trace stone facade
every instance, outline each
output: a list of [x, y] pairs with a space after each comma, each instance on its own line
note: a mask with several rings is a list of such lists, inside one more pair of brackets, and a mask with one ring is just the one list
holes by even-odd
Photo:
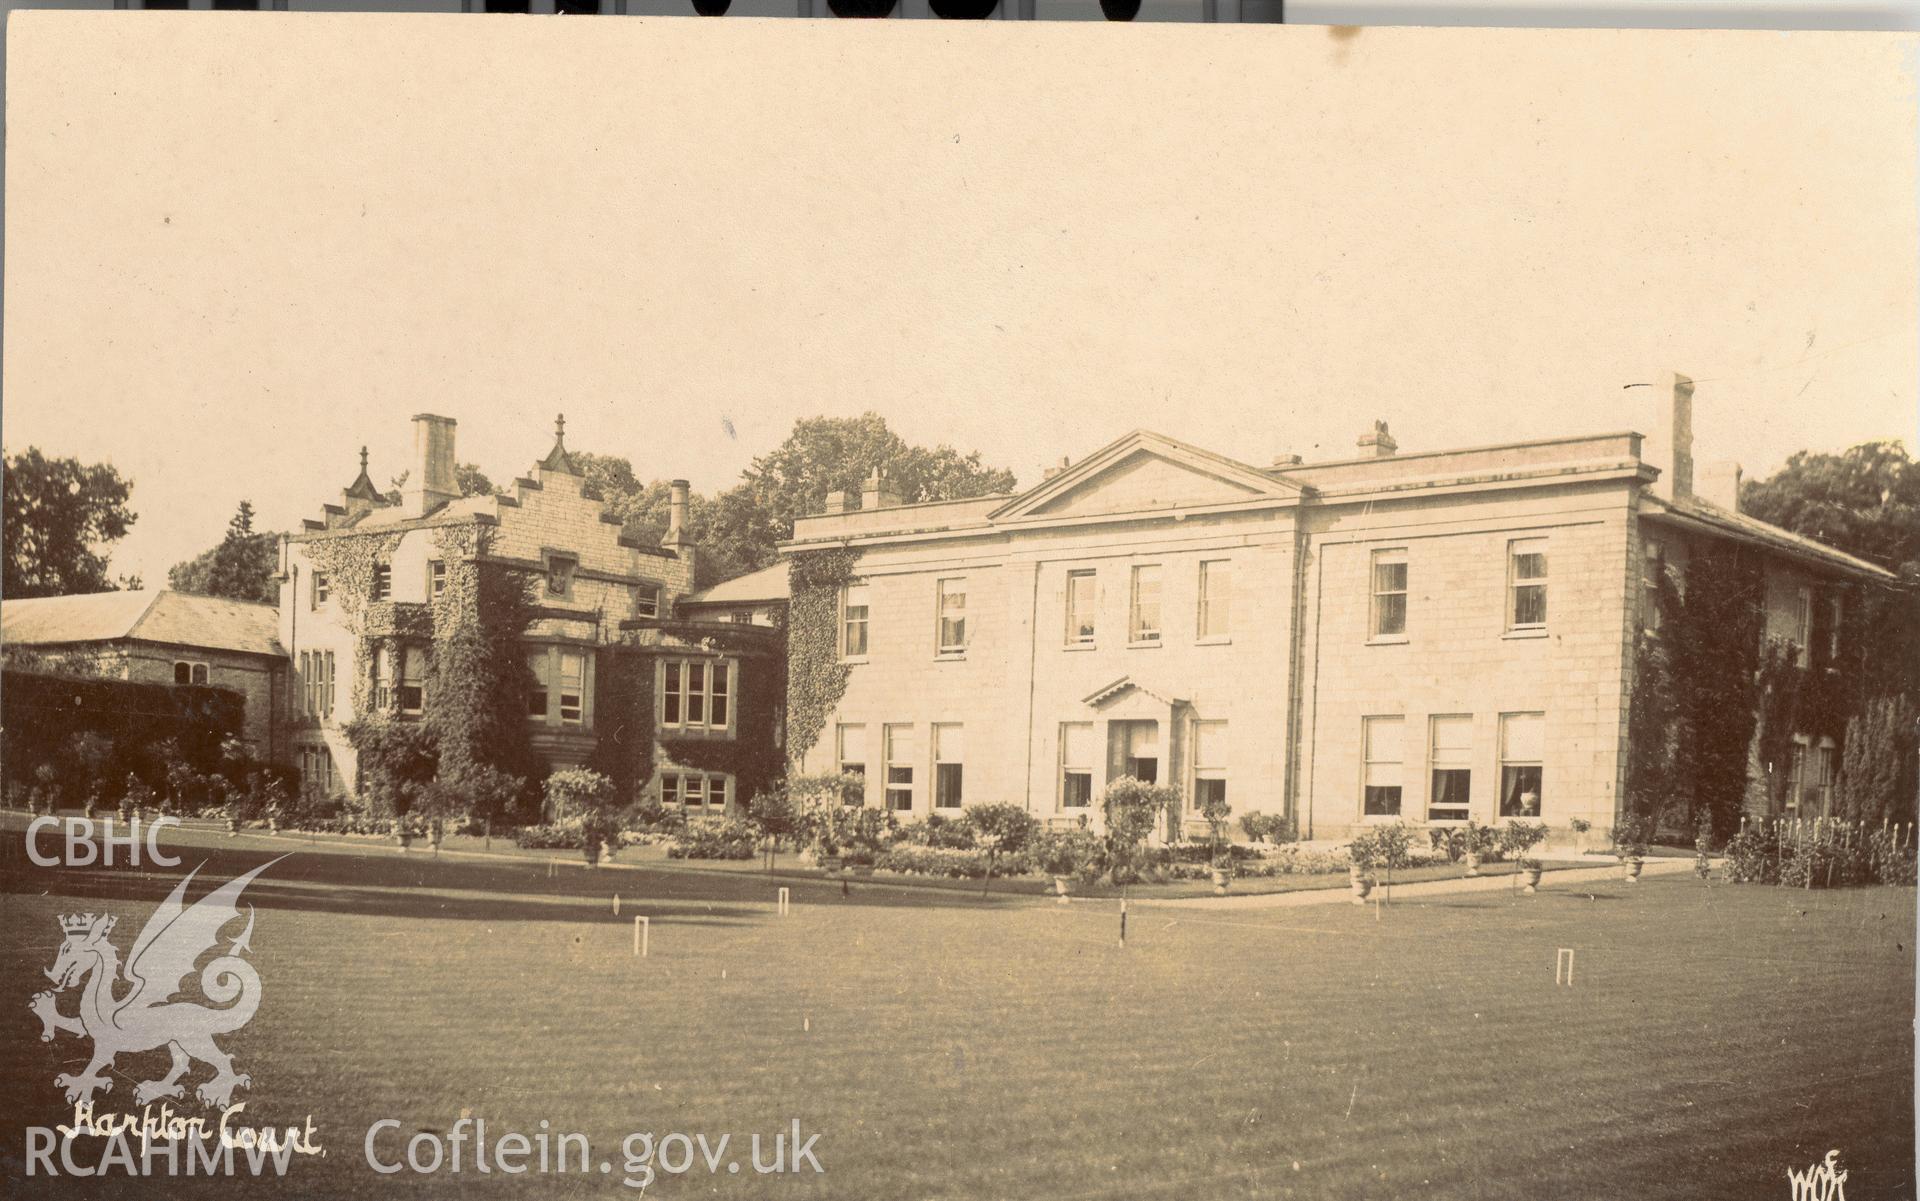
[[[1660, 382], [1651, 435], [1624, 433], [1405, 455], [1379, 423], [1349, 460], [1255, 468], [1152, 433], [1134, 432], [1018, 495], [902, 507], [871, 485], [862, 505], [799, 519], [787, 555], [845, 546], [858, 554], [836, 632], [847, 685], [813, 745], [793, 748], [803, 769], [864, 772], [866, 801], [920, 814], [987, 801], [1015, 801], [1053, 824], [1098, 823], [1098, 795], [1113, 778], [1137, 774], [1178, 788], [1186, 833], [1203, 798], [1224, 794], [1234, 811], [1291, 815], [1303, 837], [1340, 837], [1371, 821], [1612, 823], [1621, 803], [1627, 762], [1626, 720], [1650, 554], [1683, 573], [1688, 542], [1727, 537], [1762, 549], [1770, 634], [1807, 639], [1799, 613], [1844, 581], [1886, 578], [1877, 568], [1693, 494], [1690, 383], [1670, 374]], [[1140, 628], [1143, 589], [1159, 613], [1151, 635]]]
[[[784, 689], [775, 638], [726, 655], [711, 652], [674, 612], [692, 587], [696, 552], [685, 533], [686, 483], [674, 482], [671, 526], [662, 546], [648, 545], [626, 534], [573, 463], [558, 432], [552, 452], [501, 496], [453, 496], [454, 424], [449, 418], [416, 416], [418, 454], [399, 504], [392, 504], [373, 487], [364, 469], [336, 504], [286, 542], [282, 566], [281, 636], [294, 666], [295, 754], [312, 786], [339, 794], [359, 790], [358, 763], [344, 728], [354, 719], [356, 691], [405, 720], [424, 710], [425, 667], [432, 650], [433, 605], [465, 554], [468, 560], [519, 573], [530, 582], [535, 609], [523, 638], [532, 688], [528, 719], [533, 750], [549, 770], [589, 764], [607, 730], [624, 737], [634, 721], [656, 726], [655, 713], [601, 712], [608, 692], [600, 678], [615, 650], [657, 658], [672, 650], [714, 665], [697, 673], [706, 707], [715, 691], [754, 685]], [[775, 730], [746, 726], [736, 719], [702, 737], [771, 743]], [[363, 634], [396, 634], [398, 644], [386, 655], [366, 653]], [[632, 773], [631, 785], [660, 793], [650, 762]], [[334, 579], [343, 561], [375, 581]], [[739, 801], [731, 781], [723, 781], [722, 795]]]

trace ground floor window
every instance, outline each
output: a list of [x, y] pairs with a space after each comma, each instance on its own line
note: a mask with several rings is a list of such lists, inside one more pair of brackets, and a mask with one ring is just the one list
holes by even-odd
[[889, 811], [911, 811], [913, 807], [914, 768], [913, 763], [913, 727], [907, 724], [884, 726], [885, 782], [885, 805]]
[[857, 807], [864, 804], [864, 781], [867, 767], [866, 728], [865, 724], [840, 724], [837, 728], [838, 764], [841, 775], [858, 778], [843, 785], [842, 797], [843, 805]]
[[1207, 804], [1215, 802], [1225, 803], [1227, 798], [1227, 724], [1224, 720], [1195, 721], [1193, 728], [1193, 757], [1195, 778], [1193, 794], [1195, 814], [1204, 815]]
[[674, 770], [661, 773], [661, 799], [663, 805], [680, 807], [687, 810], [716, 814], [724, 812], [731, 797], [734, 779], [727, 774]]
[[1821, 745], [1806, 748], [1806, 762], [1801, 781], [1801, 812], [1809, 816], [1824, 816], [1829, 813], [1832, 766], [1832, 747]]
[[304, 788], [311, 795], [322, 797], [331, 796], [333, 789], [333, 763], [330, 751], [325, 745], [307, 744], [300, 747], [300, 764]]
[[957, 809], [963, 806], [963, 777], [964, 773], [963, 728], [960, 724], [937, 724], [932, 727], [935, 790], [934, 807], [942, 809]]
[[1470, 812], [1472, 737], [1472, 717], [1464, 715], [1433, 716], [1430, 720], [1430, 761], [1431, 781], [1427, 816], [1429, 821], [1466, 821]]
[[1538, 818], [1541, 813], [1543, 771], [1544, 715], [1540, 713], [1518, 713], [1501, 715], [1501, 790], [1499, 815], [1504, 818]]
[[1092, 722], [1062, 723], [1060, 730], [1061, 777], [1060, 784], [1060, 804], [1063, 809], [1083, 809], [1091, 806], [1092, 788], [1093, 745], [1094, 741]]
[[1402, 804], [1403, 740], [1404, 718], [1397, 716], [1363, 717], [1363, 812], [1365, 816], [1399, 817]]
[[400, 656], [401, 672], [398, 688], [398, 706], [403, 713], [419, 714], [423, 711], [426, 670], [426, 651], [419, 647], [406, 647]]

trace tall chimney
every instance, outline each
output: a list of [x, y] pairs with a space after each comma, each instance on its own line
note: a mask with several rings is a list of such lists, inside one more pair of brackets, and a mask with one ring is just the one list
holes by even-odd
[[686, 529], [689, 492], [689, 481], [682, 479], [670, 480], [668, 526], [665, 542], [668, 546], [677, 546], [687, 541]]
[[846, 510], [847, 493], [841, 490], [832, 490], [827, 493], [824, 501], [823, 514], [830, 515], [836, 515], [843, 514]]
[[424, 413], [414, 415], [415, 446], [413, 462], [402, 492], [402, 513], [409, 517], [419, 517], [443, 503], [457, 499], [459, 492], [455, 470], [455, 419]]
[[672, 551], [685, 563], [691, 580], [696, 568], [696, 549], [688, 528], [689, 482], [684, 479], [676, 479], [669, 482], [668, 527], [663, 543], [664, 548]]
[[1397, 450], [1397, 442], [1389, 432], [1387, 422], [1383, 420], [1374, 420], [1372, 431], [1361, 436], [1356, 442], [1363, 456], [1385, 457], [1393, 455]]
[[1694, 382], [1689, 378], [1670, 371], [1657, 373], [1651, 385], [1650, 409], [1644, 423], [1641, 460], [1658, 468], [1661, 474], [1652, 487], [1653, 494], [1667, 500], [1692, 494], [1694, 490], [1694, 469], [1692, 423]]

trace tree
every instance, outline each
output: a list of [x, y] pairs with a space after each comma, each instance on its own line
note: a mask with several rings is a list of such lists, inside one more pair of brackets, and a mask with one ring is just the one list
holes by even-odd
[[124, 536], [137, 517], [127, 506], [133, 485], [108, 464], [84, 464], [73, 458], [48, 459], [34, 446], [18, 455], [5, 457], [4, 504], [5, 564], [0, 593], [11, 599], [108, 591], [117, 587], [107, 576], [107, 546]]
[[1835, 793], [1835, 815], [1844, 820], [1860, 820], [1873, 826], [1887, 820], [1911, 820], [1916, 796], [1916, 755], [1920, 753], [1920, 710], [1903, 695], [1878, 698], [1848, 723], [1839, 778]]
[[221, 543], [195, 558], [175, 565], [168, 572], [169, 586], [178, 591], [269, 604], [279, 602], [277, 534], [253, 532], [253, 509], [249, 500], [242, 499]]
[[1171, 787], [1151, 785], [1131, 777], [1121, 777], [1109, 785], [1101, 799], [1114, 882], [1124, 885], [1138, 875], [1136, 862], [1142, 843], [1164, 814], [1178, 802], [1178, 792]]
[[1837, 664], [1852, 693], [1848, 712], [1860, 712], [1873, 698], [1911, 691], [1913, 681], [1920, 678], [1920, 468], [1898, 440], [1865, 443], [1839, 454], [1799, 451], [1776, 475], [1746, 484], [1741, 495], [1743, 509], [1755, 517], [1824, 542], [1886, 568], [1900, 577], [1899, 587], [1864, 585], [1851, 587], [1843, 608], [1843, 657]]
[[983, 883], [983, 898], [987, 892], [1001, 855], [1017, 855], [1024, 850], [1038, 829], [1037, 820], [1021, 806], [1008, 803], [993, 803], [971, 807], [966, 811], [965, 820], [972, 829], [977, 843], [987, 850], [988, 864]]
[[[1016, 485], [1012, 472], [984, 465], [978, 452], [963, 455], [951, 447], [913, 447], [890, 430], [881, 416], [869, 413], [857, 418], [820, 417], [800, 420], [780, 447], [754, 460], [737, 485], [713, 496], [690, 494], [686, 530], [698, 552], [696, 586], [703, 586], [769, 565], [777, 558], [777, 543], [791, 537], [794, 517], [821, 511], [829, 491], [842, 490], [856, 506], [862, 483], [877, 468], [884, 473], [889, 489], [907, 503], [964, 498], [1008, 491]], [[631, 535], [653, 544], [664, 538], [669, 525], [670, 482], [663, 480], [641, 481], [625, 457], [571, 451], [573, 462]]]

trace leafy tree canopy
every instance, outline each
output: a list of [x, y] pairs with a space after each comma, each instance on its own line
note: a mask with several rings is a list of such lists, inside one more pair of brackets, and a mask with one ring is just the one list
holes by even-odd
[[73, 458], [48, 459], [34, 446], [17, 455], [5, 455], [4, 483], [5, 566], [0, 588], [9, 599], [107, 591], [123, 585], [139, 586], [137, 580], [112, 581], [107, 574], [109, 545], [124, 536], [137, 517], [127, 506], [133, 485], [108, 464], [84, 464]]
[[[922, 447], [907, 443], [875, 412], [855, 417], [820, 417], [798, 420], [784, 443], [752, 461], [739, 484], [712, 497], [695, 494], [689, 499], [688, 531], [700, 552], [699, 572], [701, 585], [767, 566], [777, 558], [776, 543], [791, 536], [794, 517], [821, 511], [829, 491], [845, 491], [850, 506], [858, 507], [862, 483], [876, 468], [886, 476], [888, 489], [906, 503], [974, 497], [1013, 490], [1016, 480], [1011, 471], [986, 465], [978, 452], [963, 454], [950, 446]], [[667, 530], [669, 486], [665, 480], [640, 481], [624, 457], [576, 453], [572, 457], [632, 534], [656, 542]]]
[[[457, 463], [455, 467], [455, 480], [461, 496], [488, 496], [497, 494], [501, 491], [477, 465], [470, 463]], [[405, 470], [390, 480], [390, 489], [384, 496], [389, 503], [400, 503], [402, 490], [410, 476], [410, 470]]]
[[1897, 439], [1862, 444], [1839, 454], [1804, 451], [1794, 454], [1783, 469], [1767, 479], [1748, 482], [1742, 490], [1742, 507], [1755, 517], [1825, 542], [1897, 572], [1910, 581], [1920, 582], [1920, 468]]
[[277, 563], [277, 535], [253, 532], [253, 510], [249, 501], [242, 499], [221, 543], [190, 560], [176, 564], [168, 571], [169, 586], [178, 591], [269, 604], [278, 602]]

